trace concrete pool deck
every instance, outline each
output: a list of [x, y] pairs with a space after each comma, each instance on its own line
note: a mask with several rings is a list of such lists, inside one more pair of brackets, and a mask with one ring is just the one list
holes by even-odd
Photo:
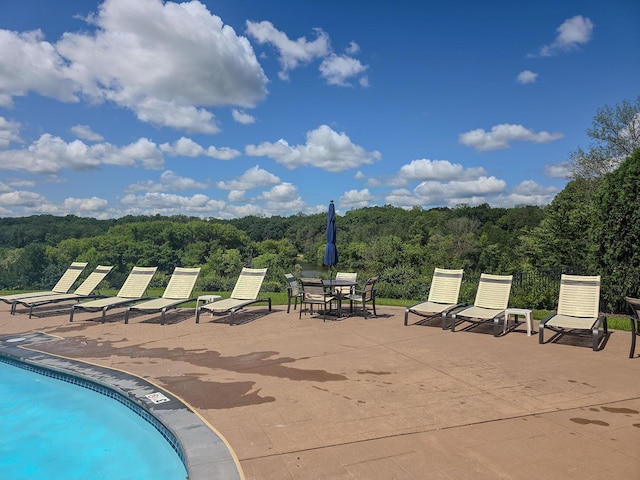
[[497, 339], [486, 328], [453, 332], [441, 330], [436, 320], [432, 326], [403, 325], [404, 308], [378, 307], [378, 318], [352, 317], [323, 322], [322, 317], [286, 312], [286, 306], [276, 305], [270, 313], [265, 306], [250, 307], [236, 317], [242, 324], [230, 327], [227, 318], [203, 316], [197, 325], [193, 309], [167, 314], [168, 325], [159, 325], [159, 316], [133, 316], [125, 326], [123, 309], [108, 312], [106, 324], [100, 323], [98, 313], [80, 313], [69, 323], [69, 307], [38, 311], [31, 320], [25, 313], [10, 315], [8, 306], [0, 306], [0, 336], [40, 331], [63, 339], [37, 346], [43, 351], [126, 371], [158, 384], [185, 401], [222, 434], [234, 451], [247, 479], [581, 479], [621, 478], [640, 479], [640, 358], [629, 359], [630, 332], [613, 331], [602, 351], [592, 352], [589, 340], [564, 339], [539, 346], [537, 336], [527, 336], [524, 326]]

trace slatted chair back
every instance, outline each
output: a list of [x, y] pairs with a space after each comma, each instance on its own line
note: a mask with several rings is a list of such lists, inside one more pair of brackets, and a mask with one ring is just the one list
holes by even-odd
[[244, 300], [255, 300], [258, 296], [261, 287], [267, 272], [267, 268], [261, 269], [246, 268], [245, 266], [242, 270], [237, 281], [230, 298]]
[[559, 297], [557, 312], [560, 315], [566, 315], [576, 317], [597, 318], [599, 314], [600, 282], [600, 276], [584, 276], [566, 275], [562, 274], [561, 279]]
[[176, 300], [188, 299], [191, 295], [200, 272], [200, 267], [192, 268], [176, 267], [169, 281], [162, 298]]
[[113, 266], [108, 266], [98, 265], [94, 270], [82, 283], [74, 292], [74, 294], [82, 296], [87, 296], [91, 294], [97, 287], [100, 283], [113, 268]]
[[494, 275], [482, 273], [480, 279], [479, 284], [474, 303], [474, 306], [489, 309], [502, 310], [506, 309], [508, 305], [513, 276], [511, 275]]
[[117, 297], [128, 298], [141, 298], [144, 294], [150, 283], [153, 276], [157, 272], [157, 267], [139, 267], [135, 266], [131, 271], [117, 295]]
[[308, 300], [323, 300], [327, 296], [323, 284], [322, 280], [317, 278], [302, 278], [301, 280], [303, 297], [303, 301]]
[[288, 293], [290, 298], [298, 296], [301, 294], [299, 283], [293, 274], [287, 273], [285, 276], [288, 286]]
[[379, 278], [380, 277], [376, 276], [368, 279], [365, 284], [361, 293], [363, 302], [367, 302], [375, 298], [375, 285]]
[[[355, 282], [357, 281], [357, 273], [351, 272], [337, 272], [335, 278], [337, 280], [341, 280]], [[346, 286], [337, 286], [334, 291], [338, 294], [343, 296], [352, 293], [352, 287]]]
[[447, 304], [457, 304], [463, 276], [463, 269], [456, 270], [448, 269], [435, 268], [433, 277], [427, 301], [436, 303]]
[[85, 262], [73, 262], [61, 277], [52, 289], [52, 292], [59, 293], [67, 293], [71, 288], [88, 264]]

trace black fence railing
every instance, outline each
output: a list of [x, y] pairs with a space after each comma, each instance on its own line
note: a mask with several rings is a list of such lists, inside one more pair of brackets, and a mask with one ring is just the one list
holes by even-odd
[[[563, 269], [555, 270], [536, 270], [513, 273], [513, 280], [511, 296], [511, 302], [515, 305], [529, 308], [555, 310], [557, 306], [561, 278], [562, 274], [581, 275], [587, 275], [592, 274], [584, 271]], [[624, 298], [604, 300], [604, 292], [607, 285], [602, 285], [600, 307], [603, 312], [622, 314], [628, 313], [628, 306]], [[479, 275], [465, 275], [463, 285], [474, 292], [479, 279]]]

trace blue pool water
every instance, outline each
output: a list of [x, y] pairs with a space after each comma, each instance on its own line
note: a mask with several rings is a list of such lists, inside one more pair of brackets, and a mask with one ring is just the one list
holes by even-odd
[[4, 480], [30, 479], [39, 478], [51, 480], [94, 479], [143, 479], [184, 480], [187, 476], [186, 469], [177, 454], [155, 428], [123, 404], [97, 392], [0, 362], [0, 477]]

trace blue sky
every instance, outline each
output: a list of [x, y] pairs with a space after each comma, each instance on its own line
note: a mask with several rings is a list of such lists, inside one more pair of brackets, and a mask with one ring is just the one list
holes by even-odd
[[488, 204], [499, 207], [548, 204], [567, 182], [564, 165], [573, 149], [590, 145], [586, 133], [598, 108], [634, 99], [640, 94], [640, 3], [635, 0], [540, 2], [404, 1], [207, 0], [180, 3], [155, 0], [64, 1], [24, 0], [0, 4], [0, 217], [46, 214], [111, 218], [126, 215], [181, 215], [227, 218], [325, 212], [332, 198], [339, 214], [364, 206], [391, 205], [404, 208]]

